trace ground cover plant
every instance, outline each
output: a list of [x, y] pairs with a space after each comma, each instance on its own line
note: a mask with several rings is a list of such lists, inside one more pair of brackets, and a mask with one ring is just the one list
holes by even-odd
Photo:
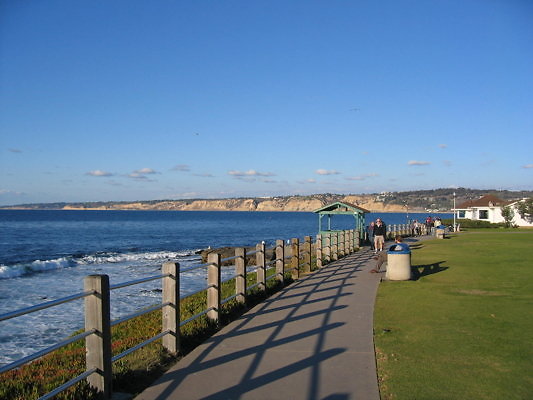
[[531, 313], [533, 302], [533, 230], [498, 231], [485, 229], [455, 234], [444, 240], [435, 239], [422, 242], [413, 248], [412, 259], [414, 280], [398, 282], [381, 282], [376, 301], [374, 330], [379, 383], [382, 399], [525, 399], [533, 397], [533, 377], [531, 373], [533, 354], [531, 343], [533, 328]]
[[[283, 287], [276, 279], [268, 279], [265, 292], [255, 288], [249, 290], [246, 306], [233, 299], [222, 306], [220, 326], [216, 326], [203, 316], [185, 325], [181, 331], [182, 352], [178, 357], [168, 354], [159, 340], [113, 363], [113, 391], [135, 394], [140, 392], [174, 363], [218, 330], [223, 325], [233, 320], [246, 311]], [[22, 400], [36, 399], [85, 371], [85, 352], [84, 341], [79, 341], [62, 348], [20, 368], [2, 374], [0, 381], [0, 399]], [[161, 311], [155, 311], [112, 327], [112, 354], [116, 355], [156, 335], [161, 332]], [[206, 292], [199, 292], [180, 301], [181, 321], [185, 320], [207, 308]], [[54, 399], [82, 399], [86, 400], [97, 399], [99, 395], [84, 381], [57, 395]], [[227, 298], [235, 293], [235, 279], [222, 283], [222, 298]], [[256, 273], [247, 273], [247, 285], [251, 287], [256, 281]], [[284, 277], [286, 284], [292, 282], [291, 273], [287, 272]], [[275, 273], [274, 269], [269, 269], [266, 276], [271, 276]], [[312, 269], [316, 268], [314, 259]]]

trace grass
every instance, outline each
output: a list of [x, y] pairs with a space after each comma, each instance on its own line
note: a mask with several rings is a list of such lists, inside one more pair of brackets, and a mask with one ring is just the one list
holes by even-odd
[[376, 301], [374, 328], [379, 380], [382, 399], [533, 399], [532, 352], [533, 322], [531, 315], [533, 300], [533, 231], [514, 230], [509, 232], [486, 230], [452, 235], [450, 240], [427, 240], [413, 250], [412, 261], [418, 279], [404, 282], [382, 282]]
[[[222, 326], [231, 321], [282, 287], [275, 279], [269, 279], [265, 292], [255, 288], [248, 292], [246, 306], [232, 299], [221, 307], [220, 327], [212, 323], [204, 316], [185, 325], [181, 331], [182, 354], [177, 357], [167, 354], [159, 340], [113, 363], [113, 391], [137, 394], [145, 388], [173, 364], [218, 330]], [[54, 389], [72, 378], [84, 372], [85, 368], [85, 352], [84, 341], [79, 341], [62, 348], [20, 368], [2, 374], [0, 381], [0, 399], [21, 400], [35, 399]], [[112, 327], [112, 353], [116, 355], [160, 333], [162, 324], [160, 311], [155, 311]], [[181, 319], [184, 320], [206, 309], [206, 292], [201, 292], [183, 299], [180, 303]], [[57, 395], [54, 399], [96, 399], [99, 395], [84, 381]], [[233, 279], [222, 284], [222, 298], [227, 298], [235, 292], [235, 281]], [[250, 287], [256, 280], [256, 273], [248, 273], [247, 283]], [[285, 283], [291, 283], [290, 273], [285, 274]], [[266, 271], [268, 276], [274, 274], [274, 269]]]

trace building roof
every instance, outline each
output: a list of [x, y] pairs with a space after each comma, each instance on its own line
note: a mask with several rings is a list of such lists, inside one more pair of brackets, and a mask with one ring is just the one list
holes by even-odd
[[456, 207], [456, 209], [466, 209], [474, 207], [493, 207], [491, 206], [501, 207], [505, 206], [511, 203], [511, 202], [503, 200], [493, 195], [485, 195], [478, 199], [474, 200], [470, 200], [461, 204]]
[[355, 213], [369, 213], [370, 211], [368, 210], [350, 203], [344, 202], [335, 202], [324, 206], [318, 209], [313, 211], [314, 213], [331, 214], [339, 214], [348, 213], [350, 214]]

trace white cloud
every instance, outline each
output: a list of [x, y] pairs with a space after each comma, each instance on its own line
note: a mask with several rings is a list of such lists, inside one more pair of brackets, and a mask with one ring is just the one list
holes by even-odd
[[101, 170], [94, 170], [86, 173], [86, 175], [98, 177], [106, 177], [113, 176], [113, 174], [112, 173]]
[[443, 149], [448, 147], [448, 145], [446, 144], [439, 144], [438, 147]]
[[127, 175], [127, 177], [139, 182], [156, 182], [156, 180], [154, 179], [150, 179], [148, 176], [134, 172], [132, 173]]
[[141, 168], [143, 169], [136, 170], [131, 173], [127, 175], [128, 177], [138, 181], [149, 182], [155, 182], [155, 180], [151, 179], [150, 179], [146, 176], [149, 175], [157, 174], [159, 173], [151, 168]]
[[22, 150], [14, 148], [10, 148], [7, 150], [13, 153], [22, 153]]
[[134, 174], [145, 175], [152, 174], [156, 174], [158, 173], [154, 170], [150, 168], [142, 168], [142, 169], [134, 171]]
[[193, 176], [202, 177], [206, 177], [211, 178], [209, 177], [213, 177], [215, 176], [209, 173], [199, 173], [201, 174], [196, 173], [192, 175], [195, 175]]
[[259, 176], [266, 177], [275, 176], [275, 174], [270, 172], [260, 172], [252, 169], [245, 172], [238, 171], [234, 170], [228, 171], [228, 174], [235, 177], [242, 177]]
[[365, 174], [358, 176], [345, 177], [346, 180], [355, 181], [360, 181], [364, 180], [368, 178], [374, 177], [378, 177], [380, 175], [376, 173], [367, 173], [369, 174]]
[[316, 174], [321, 175], [336, 175], [341, 173], [335, 170], [331, 170], [319, 169], [315, 171]]
[[172, 168], [173, 171], [179, 171], [186, 172], [190, 171], [190, 166], [185, 164], [179, 164]]
[[452, 166], [452, 162], [449, 160], [443, 160], [443, 164], [448, 167]]
[[407, 163], [410, 166], [421, 166], [428, 165], [431, 163], [427, 161], [418, 161], [412, 160]]
[[529, 164], [522, 166], [522, 168], [527, 169], [533, 168], [533, 164]]

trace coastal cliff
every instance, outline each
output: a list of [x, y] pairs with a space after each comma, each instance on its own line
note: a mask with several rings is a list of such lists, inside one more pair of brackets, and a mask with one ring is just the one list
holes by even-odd
[[160, 200], [138, 201], [104, 201], [68, 203], [64, 202], [23, 204], [0, 207], [0, 209], [49, 210], [167, 210], [190, 211], [292, 211], [311, 212], [333, 202], [342, 201], [350, 203], [373, 212], [450, 212], [455, 201], [458, 204], [490, 194], [505, 200], [516, 200], [533, 197], [533, 191], [481, 190], [477, 189], [457, 188], [451, 188], [440, 189], [411, 191], [403, 192], [385, 192], [369, 194], [353, 194], [347, 195], [326, 193], [322, 194], [282, 196], [270, 197], [258, 197], [215, 199]]
[[60, 209], [71, 210], [162, 210], [187, 211], [280, 211], [303, 212], [311, 212], [332, 202], [341, 201], [350, 203], [374, 212], [400, 212], [406, 209], [401, 205], [384, 203], [377, 200], [371, 195], [351, 195], [347, 196], [337, 195], [316, 195], [314, 196], [296, 196], [265, 198], [212, 199], [186, 200], [172, 200], [140, 202], [124, 202], [96, 204], [66, 204]]

